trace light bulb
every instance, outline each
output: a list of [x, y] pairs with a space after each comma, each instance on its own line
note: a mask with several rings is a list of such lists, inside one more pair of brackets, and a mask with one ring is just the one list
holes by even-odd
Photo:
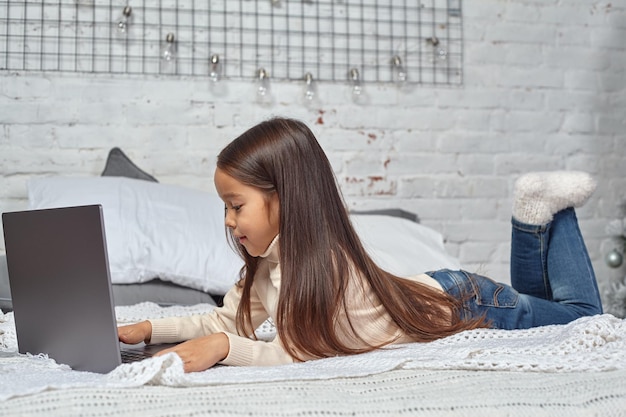
[[402, 84], [406, 82], [407, 78], [407, 74], [402, 62], [400, 56], [396, 55], [392, 58], [391, 64], [392, 62], [392, 71], [393, 81], [398, 84]]
[[176, 60], [176, 44], [175, 35], [172, 33], [168, 33], [165, 38], [165, 42], [162, 48], [161, 55], [162, 59], [168, 62]]
[[433, 48], [432, 62], [436, 63], [439, 61], [443, 61], [447, 60], [448, 54], [446, 49], [440, 45], [440, 41], [436, 36], [432, 36], [426, 40]]
[[116, 27], [117, 33], [124, 36], [127, 32], [132, 19], [132, 8], [129, 6], [125, 6], [118, 20], [117, 19]]
[[359, 72], [357, 68], [352, 68], [349, 72], [349, 78], [352, 88], [352, 94], [353, 100], [358, 101], [361, 96], [363, 92], [360, 76]]
[[448, 53], [446, 49], [441, 47], [440, 47], [436, 49], [435, 54], [435, 61], [446, 61], [448, 57]]
[[264, 96], [268, 93], [269, 87], [269, 75], [265, 69], [264, 68], [260, 68], [257, 72], [257, 94], [260, 96]]
[[309, 72], [307, 72], [304, 77], [305, 83], [305, 91], [304, 93], [305, 103], [310, 103], [314, 101], [316, 97], [316, 84], [312, 74]]
[[211, 80], [213, 83], [217, 83], [221, 79], [222, 67], [220, 60], [219, 55], [215, 54], [213, 54], [210, 59], [211, 64], [209, 76]]
[[271, 103], [272, 99], [270, 91], [269, 73], [263, 68], [258, 68], [256, 75], [256, 99], [259, 104], [267, 105]]

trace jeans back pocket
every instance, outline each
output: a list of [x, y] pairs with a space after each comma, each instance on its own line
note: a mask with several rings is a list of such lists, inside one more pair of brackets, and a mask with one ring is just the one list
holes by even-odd
[[519, 293], [513, 288], [511, 286], [499, 283], [489, 278], [479, 275], [465, 272], [467, 275], [470, 281], [476, 296], [475, 302], [479, 305], [487, 307], [509, 308], [513, 308], [517, 306], [519, 297]]

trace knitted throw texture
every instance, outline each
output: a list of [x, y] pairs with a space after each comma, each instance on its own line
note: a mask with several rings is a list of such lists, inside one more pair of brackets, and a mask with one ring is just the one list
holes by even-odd
[[[298, 364], [268, 367], [215, 367], [204, 372], [185, 374], [179, 357], [173, 354], [120, 366], [106, 375], [74, 371], [44, 356], [18, 354], [12, 313], [0, 314], [0, 398], [7, 415], [74, 415], [64, 406], [85, 400], [78, 415], [107, 411], [111, 415], [133, 415], [152, 410], [158, 415], [184, 415], [183, 411], [190, 407], [207, 415], [217, 415], [214, 400], [228, 409], [221, 409], [224, 415], [264, 414], [269, 415], [298, 415], [297, 410], [304, 413], [335, 415], [332, 410], [380, 415], [416, 414], [416, 403], [422, 408], [421, 416], [436, 410], [476, 411], [477, 406], [488, 416], [494, 401], [506, 408], [506, 396], [478, 396], [467, 389], [466, 383], [479, 389], [501, 390], [507, 387], [518, 390], [514, 397], [523, 402], [516, 406], [536, 412], [538, 407], [556, 416], [557, 404], [568, 405], [563, 392], [558, 393], [559, 398], [551, 397], [556, 389], [563, 391], [564, 384], [577, 406], [614, 406], [626, 411], [626, 321], [607, 315], [583, 318], [569, 324], [511, 331], [484, 329], [468, 331], [434, 342], [399, 345], [362, 355], [330, 358]], [[206, 313], [214, 307], [207, 305], [162, 308], [150, 302], [128, 307], [117, 307], [116, 312], [120, 324], [151, 318]], [[274, 329], [267, 321], [258, 331], [260, 339], [272, 339]], [[95, 401], [108, 394], [117, 401]], [[48, 408], [34, 406], [45, 399]], [[173, 405], [179, 407], [170, 412], [162, 411]], [[454, 394], [462, 381], [465, 389]], [[445, 394], [445, 400], [434, 401]], [[188, 403], [194, 397], [198, 402]]]

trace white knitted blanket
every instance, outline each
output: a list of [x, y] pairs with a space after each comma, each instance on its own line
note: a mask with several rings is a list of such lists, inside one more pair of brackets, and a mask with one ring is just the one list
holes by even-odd
[[[185, 374], [180, 359], [173, 354], [120, 366], [107, 375], [73, 371], [44, 356], [31, 356], [18, 354], [12, 313], [0, 314], [0, 401], [34, 394], [53, 389], [58, 390], [82, 388], [99, 389], [111, 389], [150, 386], [189, 387], [205, 387], [231, 384], [272, 383], [290, 381], [297, 382], [371, 376], [394, 370], [466, 370], [519, 371], [537, 373], [578, 373], [586, 371], [601, 371], [626, 370], [626, 321], [607, 315], [583, 318], [567, 325], [549, 326], [526, 330], [509, 331], [484, 329], [464, 332], [432, 343], [402, 345], [361, 355], [331, 358], [299, 364], [268, 367], [216, 367], [204, 372]], [[176, 307], [162, 308], [154, 304], [146, 303], [128, 307], [118, 307], [116, 311], [120, 323], [134, 322], [148, 318], [193, 314], [209, 311], [213, 306]], [[269, 323], [259, 331], [262, 338], [271, 338], [273, 330]]]

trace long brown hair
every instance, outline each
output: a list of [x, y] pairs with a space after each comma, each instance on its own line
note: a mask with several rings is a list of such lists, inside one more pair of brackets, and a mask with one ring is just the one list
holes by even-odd
[[[324, 152], [309, 128], [301, 122], [292, 119], [274, 118], [254, 126], [225, 147], [218, 156], [217, 167], [244, 184], [255, 187], [269, 194], [276, 191], [280, 204], [279, 220], [281, 284], [275, 325], [287, 352], [297, 359], [303, 353], [313, 357], [323, 357], [364, 352], [380, 346], [371, 346], [361, 349], [350, 348], [338, 337], [334, 323], [345, 302], [345, 291], [353, 270], [363, 276], [394, 322], [402, 331], [416, 341], [431, 341], [464, 330], [483, 326], [482, 320], [464, 321], [460, 319], [461, 301], [425, 285], [395, 276], [379, 268], [366, 252], [351, 223], [332, 168]], [[239, 284], [243, 294], [237, 313], [237, 325], [240, 333], [249, 335], [253, 333], [250, 310], [250, 292], [259, 259], [251, 256], [240, 245], [235, 244], [245, 262]], [[354, 337], [362, 340], [353, 327]]]

